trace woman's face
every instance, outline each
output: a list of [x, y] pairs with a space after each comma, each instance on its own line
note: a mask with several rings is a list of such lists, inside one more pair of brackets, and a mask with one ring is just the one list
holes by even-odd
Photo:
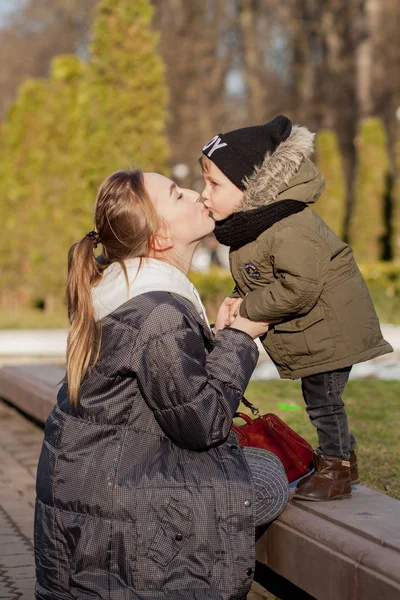
[[166, 224], [167, 229], [166, 234], [175, 248], [186, 247], [200, 240], [213, 231], [215, 224], [213, 220], [209, 215], [209, 211], [200, 200], [200, 195], [192, 190], [180, 188], [171, 180], [159, 174], [153, 173], [144, 173], [144, 179], [147, 190], [158, 214]]

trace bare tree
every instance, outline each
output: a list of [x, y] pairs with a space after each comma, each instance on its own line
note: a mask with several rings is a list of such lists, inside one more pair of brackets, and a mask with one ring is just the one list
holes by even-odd
[[400, 105], [400, 80], [399, 76], [400, 66], [400, 44], [398, 30], [398, 24], [400, 20], [400, 3], [396, 0], [382, 0], [381, 9], [377, 17], [373, 63], [372, 69], [374, 85], [372, 91], [375, 111], [384, 118], [390, 133], [394, 139], [398, 130], [396, 113]]
[[360, 118], [364, 118], [370, 115], [373, 111], [373, 93], [372, 95], [373, 73], [374, 47], [376, 42], [377, 26], [378, 26], [381, 7], [382, 3], [378, 0], [361, 0], [356, 7], [356, 11], [354, 25], [358, 30], [358, 37], [355, 56], [356, 64], [356, 85], [359, 114]]
[[200, 0], [193, 0], [189, 3], [184, 0], [171, 0], [167, 4], [162, 0], [154, 0], [156, 11], [154, 25], [161, 32], [160, 53], [166, 64], [167, 71], [166, 76], [170, 91], [169, 108], [170, 112], [169, 135], [171, 146], [173, 164], [183, 163], [189, 167], [189, 176], [181, 178], [185, 184], [193, 184], [199, 173], [197, 162], [202, 146], [224, 126], [226, 111], [226, 77], [231, 61], [231, 53], [229, 45], [229, 27], [230, 19], [225, 0], [214, 0], [207, 2]]
[[2, 57], [0, 75], [0, 118], [2, 118], [15, 96], [18, 86], [29, 77], [38, 77], [47, 76], [49, 72], [51, 59], [57, 54], [75, 52], [81, 55], [85, 54], [90, 29], [97, 0], [28, 0], [12, 13], [0, 31], [0, 53]]
[[257, 123], [261, 122], [265, 115], [265, 89], [266, 89], [264, 60], [262, 51], [262, 47], [259, 41], [257, 33], [257, 25], [259, 16], [260, 6], [259, 0], [240, 0], [238, 3], [238, 9], [239, 23], [242, 41], [244, 72], [247, 85], [249, 111], [252, 122]]

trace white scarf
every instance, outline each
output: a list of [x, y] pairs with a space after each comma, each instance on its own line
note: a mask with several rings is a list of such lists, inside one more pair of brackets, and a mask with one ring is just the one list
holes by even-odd
[[140, 258], [125, 260], [129, 283], [129, 288], [126, 282], [125, 275], [119, 263], [113, 263], [105, 270], [100, 281], [92, 290], [92, 298], [96, 320], [101, 320], [129, 300], [141, 294], [153, 291], [164, 291], [177, 294], [190, 301], [203, 321], [209, 326], [205, 308], [195, 287], [185, 275], [180, 270], [168, 263], [154, 258], [143, 258], [139, 270]]

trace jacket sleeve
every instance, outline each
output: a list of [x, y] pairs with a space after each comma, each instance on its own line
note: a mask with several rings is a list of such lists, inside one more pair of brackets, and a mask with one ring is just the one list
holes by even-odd
[[229, 297], [232, 298], [240, 298], [240, 295], [236, 285], [235, 286], [232, 291]]
[[226, 329], [219, 332], [216, 338], [215, 346], [211, 353], [207, 354], [198, 324], [193, 320], [188, 319], [175, 308], [168, 305], [167, 311], [164, 306], [158, 317], [153, 314], [152, 321], [152, 329], [161, 333], [152, 337], [135, 352], [135, 367], [139, 388], [148, 406], [153, 410], [155, 418], [166, 435], [177, 445], [184, 448], [200, 451], [224, 442], [230, 431], [233, 418], [257, 362], [258, 354], [257, 346], [250, 336], [238, 330]]
[[325, 282], [331, 258], [330, 248], [320, 236], [310, 229], [298, 226], [291, 228], [285, 228], [276, 234], [269, 252], [273, 266], [275, 278], [274, 282], [249, 292], [240, 306], [240, 314], [255, 321], [264, 321], [279, 320], [292, 317], [298, 314], [305, 314], [313, 308], [322, 292]]

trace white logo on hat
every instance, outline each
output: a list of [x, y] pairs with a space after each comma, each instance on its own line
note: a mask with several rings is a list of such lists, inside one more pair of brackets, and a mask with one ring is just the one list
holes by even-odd
[[204, 146], [203, 151], [211, 147], [210, 151], [205, 154], [210, 158], [214, 151], [220, 148], [227, 146], [227, 143], [219, 143], [221, 142], [221, 138], [217, 135], [216, 135]]

